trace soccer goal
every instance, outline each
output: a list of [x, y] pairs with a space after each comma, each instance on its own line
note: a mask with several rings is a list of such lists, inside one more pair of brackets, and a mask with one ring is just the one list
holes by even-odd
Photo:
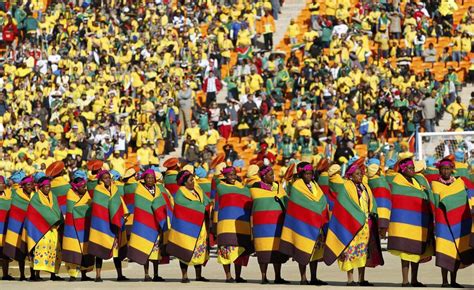
[[463, 132], [428, 132], [418, 133], [416, 137], [416, 155], [418, 160], [425, 160], [429, 156], [435, 157], [436, 159], [440, 159], [451, 154], [453, 154], [457, 151], [462, 151], [468, 154], [469, 158], [474, 152], [474, 131], [465, 131]]

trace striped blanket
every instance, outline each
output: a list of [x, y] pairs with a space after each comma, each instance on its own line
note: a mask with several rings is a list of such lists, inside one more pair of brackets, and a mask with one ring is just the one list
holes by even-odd
[[[135, 202], [134, 206], [135, 210], [135, 215], [129, 242], [128, 253], [128, 257], [132, 260], [144, 266], [148, 261], [148, 258], [151, 253], [159, 235], [168, 230], [167, 217], [167, 211], [166, 202], [158, 186], [155, 186], [154, 190], [155, 194], [153, 196], [150, 192], [143, 184], [139, 183], [135, 192]], [[162, 238], [159, 242], [163, 242]]]
[[24, 229], [26, 234], [27, 248], [28, 253], [32, 251], [36, 245], [53, 226], [58, 226], [63, 223], [63, 216], [56, 197], [52, 192], [49, 192], [47, 196], [40, 192], [35, 192], [32, 196], [26, 212]]
[[390, 220], [390, 216], [392, 204], [391, 197], [390, 187], [384, 176], [376, 175], [368, 179], [368, 184], [375, 198], [377, 206], [377, 212], [379, 219], [378, 218], [380, 228], [388, 228]]
[[64, 215], [66, 215], [67, 194], [68, 192], [71, 188], [71, 186], [64, 176], [58, 176], [51, 181], [51, 191], [56, 197], [62, 213]]
[[435, 215], [436, 225], [435, 233], [436, 239], [436, 265], [444, 269], [451, 271], [455, 271], [460, 265], [465, 266], [472, 264], [474, 261], [474, 249], [470, 245], [470, 240], [472, 224], [472, 220], [471, 211], [468, 200], [468, 190], [474, 190], [472, 183], [462, 178], [457, 178], [453, 184], [446, 185], [438, 181], [433, 181], [432, 186], [436, 207]]
[[93, 260], [87, 255], [88, 251], [88, 245], [91, 216], [91, 198], [88, 192], [81, 197], [77, 195], [72, 189], [67, 192], [67, 211], [65, 221], [64, 233], [62, 245], [62, 257], [63, 261], [77, 265], [81, 265], [85, 267], [91, 266], [93, 264]]
[[280, 239], [284, 221], [287, 196], [281, 185], [275, 182], [271, 191], [263, 188], [262, 182], [257, 182], [250, 190], [251, 196], [253, 200], [252, 213], [252, 233], [254, 241], [254, 245], [259, 263], [282, 263], [286, 261], [287, 257], [279, 251], [280, 247]]
[[[324, 261], [327, 265], [331, 265], [340, 256], [364, 225], [366, 221], [366, 217], [365, 212], [359, 207], [359, 199], [356, 187], [352, 181], [345, 180], [338, 192], [337, 199], [329, 223], [329, 225], [324, 252]], [[375, 213], [376, 211], [376, 204], [368, 186], [365, 186], [368, 192], [369, 198], [369, 204], [370, 212]]]
[[124, 224], [124, 216], [126, 212], [126, 208], [115, 184], [111, 184], [111, 191], [109, 192], [101, 182], [94, 188], [94, 193], [92, 198], [91, 225], [89, 240], [88, 252], [90, 254], [103, 259], [108, 259], [112, 257], [112, 251], [114, 246], [114, 242], [117, 238], [119, 247], [123, 251], [120, 251], [119, 256], [121, 257], [124, 255], [123, 248], [126, 242], [126, 234], [123, 234]]
[[10, 189], [6, 189], [3, 195], [0, 196], [0, 256], [2, 255], [4, 242], [6, 236], [5, 236], [7, 228], [8, 216], [10, 210], [11, 204], [11, 193]]
[[237, 181], [235, 185], [233, 185], [222, 182], [217, 186], [217, 192], [220, 208], [218, 215], [217, 230], [217, 244], [221, 246], [240, 246], [246, 248], [249, 252], [253, 247], [251, 237], [251, 227], [250, 222], [252, 206], [252, 201], [249, 189]]
[[194, 188], [200, 197], [195, 196], [192, 192], [183, 186], [181, 186], [174, 196], [174, 206], [173, 217], [170, 230], [168, 244], [166, 248], [168, 254], [174, 256], [187, 263], [191, 261], [197, 240], [199, 236], [202, 227], [205, 222], [206, 215], [209, 209], [209, 200], [205, 194], [198, 188]]
[[26, 258], [27, 250], [26, 237], [21, 235], [23, 234], [24, 222], [26, 216], [26, 212], [28, 205], [30, 201], [30, 197], [25, 194], [21, 188], [16, 188], [12, 190], [12, 200], [10, 208], [8, 221], [3, 249], [3, 253], [8, 257], [13, 259], [17, 261], [22, 261]]
[[312, 182], [311, 185], [312, 191], [308, 188], [302, 179], [298, 179], [292, 184], [283, 226], [280, 243], [280, 251], [285, 254], [293, 258], [300, 264], [305, 265], [309, 263], [321, 231], [328, 221], [328, 204], [322, 190], [316, 183]]
[[429, 188], [424, 187], [418, 182], [422, 188], [417, 187], [411, 183], [402, 175], [397, 173], [394, 177], [392, 183], [392, 206], [389, 229], [388, 230], [388, 249], [414, 254], [420, 255], [424, 252], [432, 237], [433, 233], [432, 225], [433, 223], [433, 215], [431, 202], [433, 201]]
[[164, 184], [165, 186], [172, 195], [174, 196], [177, 191], [178, 191], [179, 187], [179, 186], [177, 183], [176, 179], [178, 172], [174, 170], [169, 170], [165, 172], [164, 177]]

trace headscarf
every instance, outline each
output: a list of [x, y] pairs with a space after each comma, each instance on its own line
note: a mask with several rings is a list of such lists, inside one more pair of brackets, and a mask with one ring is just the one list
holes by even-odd
[[0, 175], [0, 181], [3, 181], [1, 182], [6, 183], [6, 181], [5, 177]]
[[87, 179], [80, 177], [76, 177], [73, 182], [70, 183], [73, 190], [77, 191], [78, 189], [86, 184], [87, 184]]
[[202, 167], [200, 166], [196, 168], [195, 173], [197, 177], [201, 178], [205, 178], [207, 175], [207, 171]]
[[21, 184], [22, 180], [26, 177], [26, 175], [23, 170], [18, 170], [20, 171], [14, 171], [9, 179], [16, 184]]
[[155, 171], [152, 169], [148, 169], [144, 171], [141, 175], [141, 179], [145, 179], [146, 175], [150, 174], [151, 175], [154, 177], [155, 177], [155, 181], [156, 180]]
[[178, 173], [177, 178], [176, 180], [178, 185], [183, 186], [186, 182], [188, 179], [188, 178], [192, 176], [192, 173], [186, 170], [185, 170]]
[[460, 162], [464, 162], [464, 159], [465, 155], [463, 151], [458, 151], [460, 150], [456, 151], [454, 154], [455, 158], [455, 161]]
[[221, 171], [222, 174], [224, 175], [230, 173], [234, 170], [235, 170], [235, 168], [231, 166], [230, 166], [223, 168]]
[[41, 178], [40, 178], [37, 183], [37, 187], [39, 188], [46, 185], [50, 185], [51, 184], [51, 180], [47, 177], [46, 176]]
[[119, 180], [121, 177], [120, 173], [117, 171], [112, 169], [112, 170], [109, 171], [109, 173], [113, 179], [115, 181]]
[[308, 163], [303, 166], [299, 167], [297, 165], [297, 173], [305, 172], [306, 171], [311, 171], [312, 173], [313, 169], [313, 168], [311, 164]]
[[35, 181], [35, 182], [39, 182], [42, 178], [46, 177], [46, 174], [42, 172], [38, 172], [34, 174], [33, 177]]
[[435, 164], [436, 168], [440, 169], [443, 166], [448, 166], [454, 168], [455, 168], [455, 165], [453, 161], [447, 158], [444, 158], [442, 159], [436, 163]]
[[27, 176], [23, 178], [20, 183], [21, 186], [25, 186], [28, 183], [34, 183], [34, 178], [31, 176]]
[[259, 173], [260, 177], [264, 177], [266, 174], [272, 170], [272, 167], [268, 166], [264, 166], [260, 168]]
[[410, 158], [406, 158], [408, 159], [401, 160], [398, 165], [399, 167], [399, 171], [402, 173], [406, 171], [407, 167], [412, 166], [414, 167], [414, 163], [412, 159]]
[[97, 173], [96, 178], [99, 179], [105, 174], [109, 174], [109, 171], [102, 169], [104, 170], [101, 170]]
[[356, 161], [354, 157], [349, 161], [349, 166], [346, 171], [345, 173], [345, 177], [348, 178], [358, 169], [363, 170], [365, 166], [364, 167], [364, 162], [362, 158], [357, 158], [357, 160]]
[[76, 170], [73, 174], [73, 179], [80, 178], [87, 180], [87, 175], [85, 171], [81, 170]]

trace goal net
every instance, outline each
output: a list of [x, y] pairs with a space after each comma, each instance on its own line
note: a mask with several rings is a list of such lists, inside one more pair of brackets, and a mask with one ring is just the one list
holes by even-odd
[[416, 137], [416, 155], [418, 160], [426, 160], [426, 158], [430, 156], [436, 158], [436, 160], [440, 159], [451, 154], [455, 154], [456, 151], [461, 151], [468, 154], [466, 154], [468, 159], [474, 155], [474, 131], [465, 131], [463, 132], [430, 132], [418, 133]]

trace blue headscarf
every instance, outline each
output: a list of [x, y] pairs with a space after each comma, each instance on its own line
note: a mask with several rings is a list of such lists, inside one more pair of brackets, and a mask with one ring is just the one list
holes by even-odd
[[121, 177], [120, 173], [117, 171], [112, 169], [112, 170], [109, 171], [109, 173], [113, 179], [115, 181], [119, 180]]
[[456, 151], [454, 154], [455, 157], [455, 161], [460, 162], [464, 162], [464, 152], [462, 151]]
[[46, 174], [42, 172], [38, 172], [34, 174], [33, 177], [36, 183], [38, 183], [38, 182], [41, 178], [46, 177]]
[[381, 164], [380, 160], [376, 158], [370, 158], [367, 163], [367, 167], [368, 166], [372, 164], [376, 164], [380, 166]]
[[87, 180], [87, 175], [85, 171], [81, 170], [76, 170], [73, 174], [73, 179], [80, 178]]
[[19, 171], [14, 171], [11, 176], [10, 179], [13, 183], [18, 184], [26, 177], [26, 175], [23, 170], [17, 170]]
[[195, 169], [195, 175], [200, 178], [205, 178], [207, 176], [207, 172], [206, 171], [203, 167], [200, 166]]

